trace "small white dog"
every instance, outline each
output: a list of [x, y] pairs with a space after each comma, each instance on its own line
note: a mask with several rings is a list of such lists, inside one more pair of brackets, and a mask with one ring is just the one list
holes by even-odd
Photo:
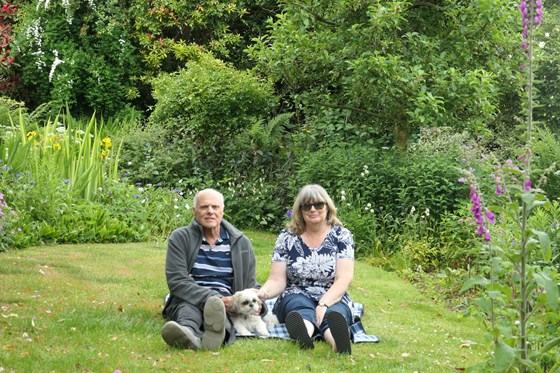
[[255, 314], [259, 308], [258, 298], [255, 291], [250, 289], [243, 290], [233, 294], [232, 299], [231, 315], [230, 316], [236, 330], [239, 335], [248, 336], [256, 333], [261, 336], [269, 336], [266, 323], [260, 316]]

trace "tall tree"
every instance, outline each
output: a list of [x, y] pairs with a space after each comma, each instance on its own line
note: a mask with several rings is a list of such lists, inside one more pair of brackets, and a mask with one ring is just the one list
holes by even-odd
[[508, 113], [517, 113], [518, 107], [516, 92], [521, 83], [518, 72], [521, 63], [520, 40], [517, 3], [507, 0], [478, 0], [466, 1], [444, 0], [422, 1], [350, 0], [298, 0], [283, 2], [281, 12], [269, 26], [269, 34], [260, 38], [249, 51], [259, 70], [276, 81], [284, 96], [290, 98], [296, 110], [301, 111], [302, 124], [311, 130], [320, 123], [336, 122], [333, 128], [346, 128], [363, 139], [393, 132], [395, 144], [405, 151], [410, 135], [421, 126], [452, 126], [482, 131]]

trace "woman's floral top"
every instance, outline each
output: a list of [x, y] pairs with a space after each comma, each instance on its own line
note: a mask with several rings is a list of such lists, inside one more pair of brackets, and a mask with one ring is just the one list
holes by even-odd
[[[332, 225], [326, 237], [319, 247], [312, 249], [308, 247], [300, 236], [292, 234], [289, 230], [283, 229], [277, 239], [272, 257], [272, 262], [285, 262], [287, 266], [287, 286], [285, 290], [279, 297], [277, 303], [285, 296], [292, 294], [303, 294], [318, 302], [333, 284], [335, 279], [337, 259], [347, 259], [354, 260], [354, 242], [351, 232], [347, 229], [337, 225]], [[346, 292], [341, 300], [351, 306], [351, 299]]]

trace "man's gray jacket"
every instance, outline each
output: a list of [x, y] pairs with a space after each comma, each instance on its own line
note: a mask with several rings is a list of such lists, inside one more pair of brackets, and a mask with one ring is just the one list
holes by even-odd
[[[172, 232], [168, 239], [165, 268], [166, 278], [170, 293], [162, 314], [166, 317], [166, 310], [173, 298], [178, 298], [183, 301], [189, 303], [202, 309], [207, 299], [211, 296], [222, 296], [215, 290], [198, 285], [190, 275], [203, 239], [203, 228], [194, 218], [189, 225], [178, 228]], [[260, 284], [256, 281], [256, 258], [251, 243], [247, 237], [226, 220], [221, 220], [222, 227], [226, 229], [230, 237], [231, 257], [233, 269], [233, 292], [249, 288], [259, 288]], [[267, 308], [264, 302], [261, 314], [266, 314]]]

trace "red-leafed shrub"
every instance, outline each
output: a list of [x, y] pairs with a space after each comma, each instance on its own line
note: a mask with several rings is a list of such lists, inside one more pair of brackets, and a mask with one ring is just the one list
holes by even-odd
[[15, 59], [11, 54], [12, 36], [12, 26], [19, 7], [11, 2], [0, 1], [0, 57], [0, 95], [6, 94], [14, 90], [17, 80], [17, 76], [14, 75]]

